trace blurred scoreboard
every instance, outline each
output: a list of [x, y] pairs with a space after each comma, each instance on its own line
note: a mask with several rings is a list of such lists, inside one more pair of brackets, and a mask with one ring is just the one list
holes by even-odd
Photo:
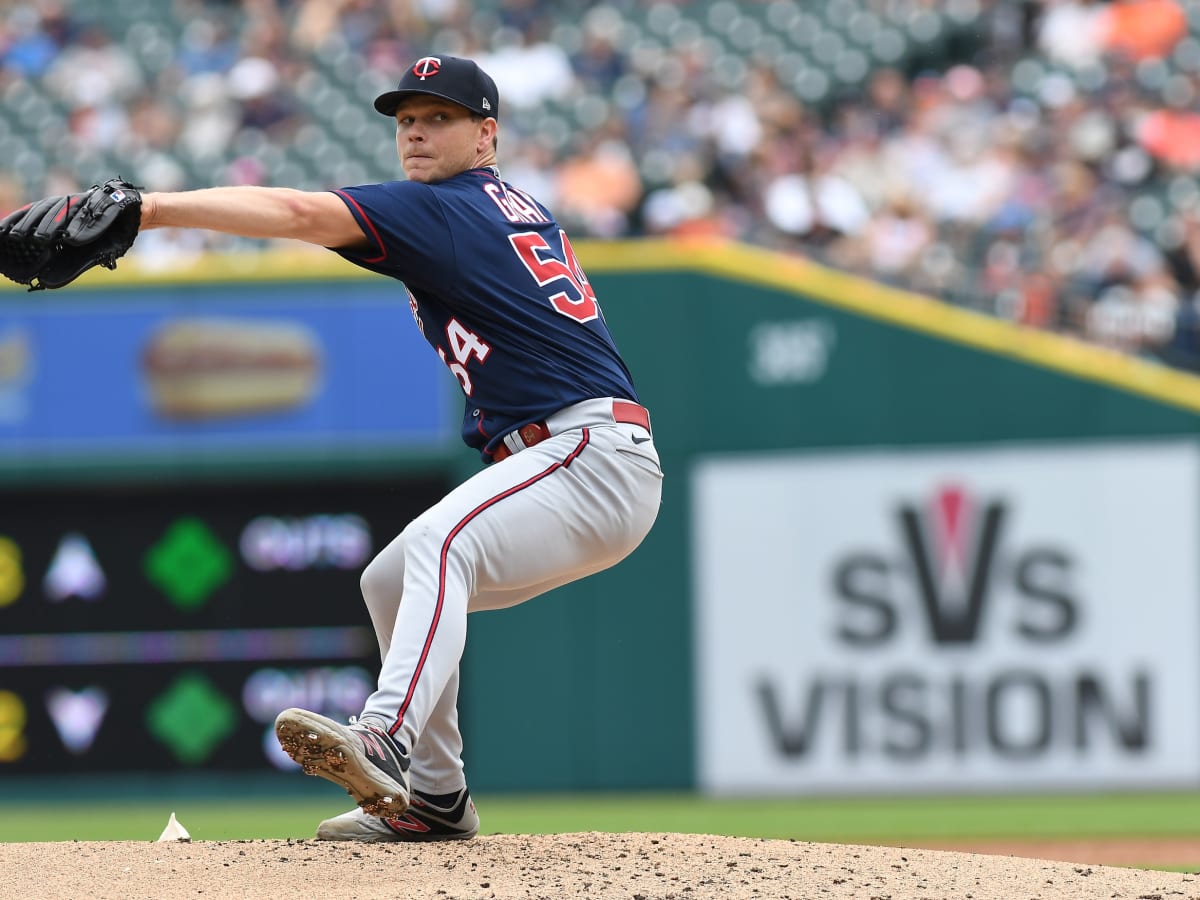
[[0, 777], [7, 773], [163, 770], [192, 767], [227, 770], [293, 766], [279, 751], [270, 729], [277, 711], [302, 705], [341, 719], [358, 713], [374, 686], [379, 662], [376, 641], [358, 587], [362, 569], [409, 521], [449, 490], [444, 475], [374, 481], [323, 481], [7, 490], [0, 494]]

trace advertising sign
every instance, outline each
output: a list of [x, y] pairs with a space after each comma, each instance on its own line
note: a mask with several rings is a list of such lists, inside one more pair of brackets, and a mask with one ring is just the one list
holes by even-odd
[[381, 282], [381, 286], [354, 283], [265, 285], [81, 294], [33, 302], [9, 297], [0, 308], [0, 461], [57, 458], [139, 458], [269, 450], [292, 452], [430, 447], [456, 438], [459, 414], [456, 386], [414, 325], [407, 296], [399, 284]]
[[375, 685], [380, 653], [358, 583], [363, 569], [411, 520], [448, 490], [443, 475], [387, 481], [318, 482], [146, 487], [51, 489], [6, 492], [0, 512], [0, 780], [7, 774], [160, 770], [195, 767], [229, 770], [293, 768], [271, 733], [275, 714], [290, 706], [308, 707], [341, 720], [358, 714]]
[[700, 784], [712, 791], [897, 791], [927, 789], [1117, 788], [1196, 784], [1200, 779], [1200, 591], [1197, 577], [1199, 454], [1192, 444], [1120, 444], [723, 457], [701, 462], [694, 471], [694, 580], [697, 609], [697, 751]]

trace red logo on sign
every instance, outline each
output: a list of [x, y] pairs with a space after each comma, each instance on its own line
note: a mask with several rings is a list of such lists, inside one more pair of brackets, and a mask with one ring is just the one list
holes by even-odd
[[423, 57], [414, 64], [412, 71], [416, 75], [422, 80], [437, 74], [440, 70], [441, 64], [440, 58], [434, 57]]

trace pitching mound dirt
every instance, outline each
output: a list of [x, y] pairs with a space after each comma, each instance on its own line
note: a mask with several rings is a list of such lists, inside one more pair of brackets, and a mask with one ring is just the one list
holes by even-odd
[[947, 851], [839, 845], [694, 835], [582, 833], [550, 836], [491, 835], [465, 843], [357, 845], [309, 841], [125, 842], [16, 843], [0, 845], [0, 896], [7, 898], [110, 898], [114, 900], [311, 897], [332, 898], [404, 898], [438, 900], [574, 900], [580, 898], [635, 900], [739, 900], [743, 898], [882, 900], [1061, 900], [1065, 898], [1146, 898], [1200, 900], [1200, 883], [1194, 875]]

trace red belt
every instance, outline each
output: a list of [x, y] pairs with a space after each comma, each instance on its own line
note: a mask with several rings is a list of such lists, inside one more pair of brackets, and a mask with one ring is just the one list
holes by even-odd
[[[650, 423], [648, 410], [638, 404], [624, 400], [613, 400], [612, 418], [615, 423], [639, 425], [650, 432]], [[525, 446], [530, 447], [550, 437], [551, 432], [545, 420], [524, 425], [518, 429], [518, 434]], [[500, 442], [491, 453], [493, 462], [498, 462], [514, 454], [505, 443]]]

